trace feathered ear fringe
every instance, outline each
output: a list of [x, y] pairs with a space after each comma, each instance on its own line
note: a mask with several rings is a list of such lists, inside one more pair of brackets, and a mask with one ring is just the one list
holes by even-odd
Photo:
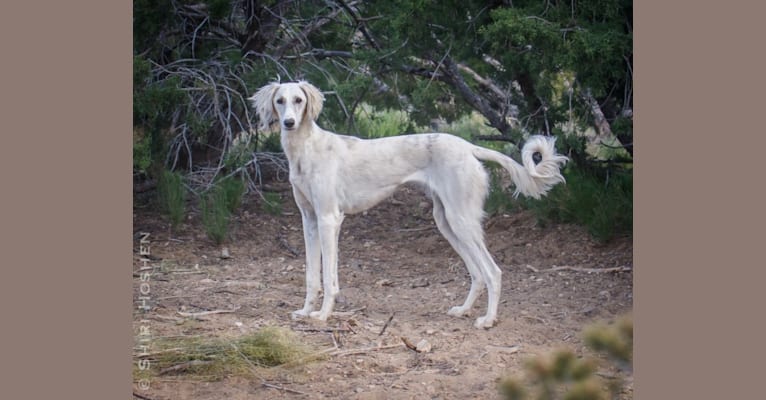
[[325, 98], [321, 91], [311, 84], [305, 81], [298, 81], [299, 86], [304, 92], [307, 98], [306, 110], [306, 116], [315, 122], [322, 110]]
[[262, 130], [267, 130], [278, 118], [277, 112], [273, 105], [273, 98], [280, 85], [280, 82], [272, 82], [259, 89], [253, 96], [249, 98], [259, 118], [259, 128]]

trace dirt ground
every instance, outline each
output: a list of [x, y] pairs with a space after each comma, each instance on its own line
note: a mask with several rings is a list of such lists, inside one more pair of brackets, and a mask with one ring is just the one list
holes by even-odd
[[[430, 201], [415, 188], [404, 187], [388, 200], [365, 213], [346, 217], [340, 237], [340, 293], [335, 310], [339, 312], [326, 323], [290, 319], [290, 312], [302, 307], [304, 295], [304, 258], [301, 219], [288, 189], [281, 192], [283, 204], [281, 216], [267, 214], [258, 196], [248, 196], [235, 219], [228, 243], [218, 246], [206, 237], [197, 210], [192, 210], [188, 220], [170, 234], [167, 219], [139, 204], [134, 208], [134, 302], [141, 305], [140, 296], [145, 294], [152, 309], [145, 313], [134, 307], [134, 334], [150, 332], [150, 339], [175, 336], [236, 337], [272, 324], [292, 329], [318, 350], [339, 348], [329, 358], [294, 367], [277, 369], [267, 377], [234, 377], [208, 383], [184, 375], [152, 377], [149, 390], [139, 389], [136, 383], [134, 392], [151, 399], [248, 399], [301, 398], [386, 399], [498, 399], [497, 381], [523, 372], [524, 359], [564, 347], [582, 355], [590, 354], [581, 341], [581, 331], [589, 322], [610, 321], [632, 311], [632, 271], [602, 272], [565, 269], [545, 271], [554, 267], [597, 269], [633, 266], [632, 238], [619, 238], [604, 246], [594, 242], [583, 228], [570, 225], [539, 226], [529, 212], [514, 212], [489, 218], [485, 223], [488, 247], [503, 271], [503, 288], [497, 326], [487, 330], [473, 328], [474, 319], [486, 311], [486, 295], [480, 297], [470, 317], [456, 318], [445, 315], [451, 306], [462, 304], [471, 282], [466, 268], [433, 224]], [[138, 243], [146, 232], [145, 247], [154, 270], [149, 280], [143, 283], [135, 273], [141, 266]], [[231, 309], [235, 312], [206, 315], [202, 320], [179, 323], [179, 312], [193, 312]], [[415, 344], [425, 339], [432, 347], [428, 352], [418, 353], [402, 345], [402, 337]], [[622, 396], [632, 398], [631, 380]], [[231, 258], [222, 258], [222, 247], [227, 248]]]

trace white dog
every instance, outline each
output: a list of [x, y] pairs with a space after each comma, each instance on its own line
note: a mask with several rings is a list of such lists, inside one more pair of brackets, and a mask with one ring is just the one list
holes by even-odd
[[[460, 316], [470, 309], [486, 285], [488, 292], [487, 314], [477, 319], [474, 325], [478, 328], [489, 328], [495, 324], [501, 289], [501, 272], [485, 246], [481, 222], [484, 216], [483, 204], [488, 192], [488, 175], [479, 159], [496, 162], [508, 170], [518, 193], [538, 198], [563, 179], [558, 167], [567, 161], [567, 157], [555, 153], [554, 138], [531, 136], [522, 150], [523, 166], [501, 153], [474, 145], [456, 136], [436, 133], [409, 135], [368, 140], [339, 135], [322, 129], [315, 122], [323, 106], [324, 96], [316, 87], [304, 81], [291, 83], [271, 83], [261, 88], [250, 98], [259, 116], [262, 128], [268, 128], [277, 118], [281, 128], [281, 143], [289, 163], [289, 176], [296, 202], [301, 212], [306, 250], [306, 296], [303, 308], [292, 313], [294, 317], [307, 316], [325, 321], [331, 314], [338, 291], [338, 238], [344, 215], [364, 211], [393, 194], [397, 187], [408, 182], [420, 182], [433, 200], [433, 214], [438, 228], [464, 262], [472, 279], [470, 289], [464, 304], [450, 308], [448, 315]], [[323, 284], [323, 301], [319, 311], [314, 311], [320, 288], [320, 264]]]

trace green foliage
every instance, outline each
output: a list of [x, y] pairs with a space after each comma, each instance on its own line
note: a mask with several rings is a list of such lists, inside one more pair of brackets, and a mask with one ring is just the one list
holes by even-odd
[[151, 75], [150, 63], [145, 59], [139, 56], [134, 56], [133, 107], [133, 117], [134, 125], [164, 127], [169, 125], [173, 112], [184, 102], [184, 95], [181, 89], [181, 80], [177, 77], [155, 80]]
[[204, 3], [208, 6], [209, 14], [212, 19], [221, 19], [227, 16], [231, 10], [231, 0], [205, 0]]
[[208, 237], [217, 244], [223, 243], [227, 237], [231, 215], [226, 205], [226, 201], [225, 194], [220, 190], [214, 189], [201, 195], [200, 204], [203, 224]]
[[245, 190], [245, 185], [241, 178], [229, 177], [220, 180], [209, 190], [202, 194], [200, 201], [203, 225], [208, 236], [211, 239], [217, 244], [223, 243], [227, 238], [232, 216], [241, 203], [242, 196]]
[[617, 236], [632, 233], [633, 223], [633, 171], [608, 162], [603, 166], [595, 166], [584, 161], [584, 142], [580, 140], [565, 140], [563, 146], [570, 146], [563, 154], [571, 154], [573, 161], [562, 171], [567, 183], [557, 185], [541, 200], [523, 200], [526, 207], [533, 210], [542, 224], [553, 222], [575, 223], [586, 227], [591, 235], [598, 241], [605, 242]]
[[281, 144], [280, 134], [271, 134], [267, 135], [261, 135], [262, 140], [258, 148], [259, 151], [268, 152], [282, 152], [283, 150]]
[[134, 127], [142, 129], [149, 134], [142, 140], [148, 140], [148, 144], [141, 144], [147, 146], [149, 150], [152, 167], [149, 172], [160, 173], [167, 151], [167, 140], [166, 135], [171, 123], [173, 112], [183, 103], [184, 95], [180, 88], [180, 80], [176, 77], [159, 80], [153, 80], [150, 63], [145, 59], [139, 56], [134, 56], [133, 107], [133, 119]]
[[170, 25], [173, 17], [173, 5], [171, 0], [133, 0], [133, 37], [134, 49], [144, 49], [154, 44], [161, 31]]
[[597, 97], [603, 96], [618, 81], [624, 78], [624, 70], [618, 66], [624, 65], [625, 57], [632, 50], [632, 34], [625, 28], [632, 18], [632, 2], [621, 0], [597, 0], [578, 3], [574, 9], [570, 3], [561, 2], [555, 3], [531, 1], [514, 2], [514, 6], [497, 8], [491, 11], [492, 22], [480, 29], [493, 53], [499, 56], [509, 75], [527, 74], [533, 79], [538, 79], [540, 72], [574, 71], [579, 82], [592, 89]]
[[[604, 400], [617, 397], [621, 390], [621, 381], [617, 379], [604, 383], [596, 374], [599, 360], [589, 357], [577, 357], [570, 349], [562, 349], [548, 355], [531, 358], [525, 363], [525, 374], [523, 378], [517, 377], [503, 379], [498, 388], [505, 400], [551, 400], [555, 399], [572, 400]], [[622, 317], [612, 326], [601, 324], [595, 324], [586, 328], [584, 335], [586, 345], [597, 353], [607, 356], [611, 361], [616, 361], [623, 372], [631, 372], [633, 324], [631, 317]]]
[[239, 207], [246, 188], [245, 183], [242, 179], [231, 175], [230, 177], [220, 180], [218, 184], [220, 189], [223, 193], [223, 196], [225, 200], [226, 208], [230, 213], [234, 213]]
[[[488, 136], [499, 135], [499, 132], [495, 129], [488, 125], [486, 120], [482, 115], [477, 112], [473, 112], [461, 116], [444, 127], [440, 130], [444, 132], [453, 134], [471, 142], [475, 136]], [[488, 147], [492, 147], [496, 148], [500, 147], [499, 142], [487, 142]]]
[[366, 138], [379, 138], [400, 135], [407, 132], [411, 125], [409, 118], [406, 112], [395, 110], [389, 110], [379, 111], [366, 103], [356, 109], [356, 126], [359, 132], [359, 136]]
[[182, 222], [185, 212], [186, 194], [186, 190], [183, 184], [183, 178], [179, 173], [163, 170], [158, 181], [158, 199], [161, 211], [169, 217], [173, 228], [175, 228]]
[[149, 138], [141, 135], [134, 134], [133, 141], [133, 171], [144, 174], [148, 173], [152, 161], [151, 156], [151, 142]]

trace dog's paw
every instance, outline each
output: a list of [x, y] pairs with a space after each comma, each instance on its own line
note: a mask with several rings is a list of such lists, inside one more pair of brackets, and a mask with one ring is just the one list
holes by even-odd
[[330, 313], [324, 313], [321, 311], [314, 311], [309, 314], [310, 317], [321, 321], [326, 321], [328, 318]]
[[293, 311], [291, 314], [292, 319], [295, 320], [304, 318], [308, 317], [310, 313], [309, 311], [304, 309], [300, 309], [300, 310]]
[[465, 315], [468, 310], [468, 309], [461, 306], [454, 306], [449, 310], [447, 314], [451, 316], [460, 317]]
[[475, 324], [474, 322], [474, 327], [481, 329], [487, 329], [493, 327], [496, 321], [495, 318], [488, 318], [487, 316], [483, 316], [476, 319]]

